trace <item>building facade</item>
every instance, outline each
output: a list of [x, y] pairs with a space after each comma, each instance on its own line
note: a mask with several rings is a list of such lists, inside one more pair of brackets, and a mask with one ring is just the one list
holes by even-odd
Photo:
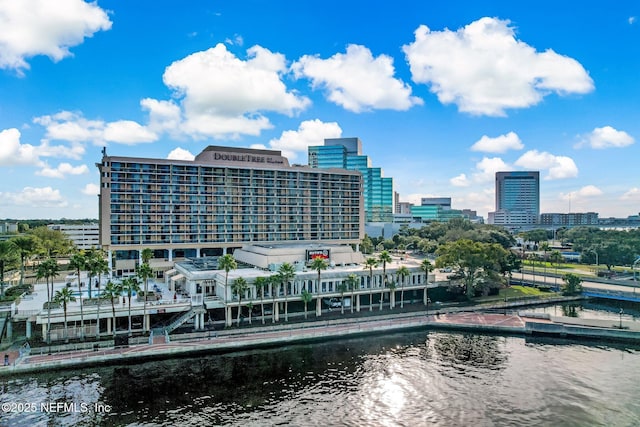
[[519, 227], [533, 225], [539, 223], [540, 209], [540, 202], [539, 171], [509, 171], [507, 172], [496, 172], [495, 179], [495, 203], [496, 207], [495, 212], [489, 213], [489, 223], [511, 227]]
[[392, 178], [383, 176], [382, 168], [372, 167], [369, 157], [362, 154], [362, 144], [359, 138], [334, 138], [324, 140], [324, 146], [312, 146], [308, 148], [309, 165], [313, 168], [342, 168], [360, 172], [363, 179], [363, 187], [364, 219], [366, 223], [377, 222], [393, 222], [393, 205], [394, 199]]
[[358, 244], [364, 236], [362, 178], [358, 172], [341, 169], [313, 169], [306, 166], [289, 166], [288, 160], [278, 151], [209, 146], [192, 161], [107, 156], [105, 151], [99, 167], [101, 177], [100, 200], [100, 244], [111, 255], [115, 254], [117, 275], [130, 273], [138, 261], [143, 248], [153, 249], [157, 268], [169, 269], [175, 260], [226, 253], [228, 249], [239, 248], [245, 243], [271, 243], [320, 242], [338, 244]]
[[100, 247], [99, 225], [95, 223], [91, 223], [89, 224], [80, 224], [76, 225], [66, 224], [52, 224], [48, 225], [49, 229], [60, 231], [68, 237], [77, 249], [82, 250], [87, 250], [92, 248], [96, 249]]

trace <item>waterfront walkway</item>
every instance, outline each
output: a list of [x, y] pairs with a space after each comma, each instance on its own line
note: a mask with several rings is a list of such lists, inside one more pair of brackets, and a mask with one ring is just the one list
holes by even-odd
[[124, 346], [39, 354], [20, 355], [15, 351], [11, 353], [9, 366], [0, 367], [0, 375], [9, 375], [30, 372], [58, 370], [87, 366], [111, 365], [209, 353], [222, 353], [245, 349], [271, 347], [286, 344], [333, 339], [362, 335], [422, 328], [438, 330], [442, 329], [523, 335], [540, 334], [568, 337], [600, 338], [640, 342], [640, 326], [635, 322], [622, 322], [622, 329], [610, 320], [579, 319], [536, 314], [505, 314], [481, 312], [451, 312], [447, 313], [431, 312], [427, 315], [423, 312], [399, 312], [395, 313], [356, 319], [340, 319], [291, 324], [262, 325], [250, 328], [230, 329], [177, 335], [171, 336], [171, 343], [152, 338], [149, 343]]

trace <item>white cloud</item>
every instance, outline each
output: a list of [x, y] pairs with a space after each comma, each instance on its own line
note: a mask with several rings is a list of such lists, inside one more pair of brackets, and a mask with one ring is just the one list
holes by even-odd
[[51, 187], [43, 187], [39, 188], [33, 187], [25, 187], [21, 192], [17, 193], [8, 192], [4, 193], [0, 192], [0, 204], [7, 205], [11, 205], [28, 206], [37, 208], [60, 207], [64, 207], [68, 206], [67, 201], [61, 196], [60, 191]]
[[247, 50], [248, 59], [243, 61], [228, 51], [225, 45], [220, 43], [213, 48], [192, 54], [171, 64], [166, 69], [163, 76], [164, 83], [173, 90], [176, 97], [180, 98], [185, 120], [182, 124], [182, 131], [194, 137], [234, 138], [241, 134], [259, 135], [261, 131], [273, 127], [268, 119], [262, 115], [263, 112], [272, 111], [292, 116], [310, 106], [309, 99], [287, 89], [281, 78], [287, 71], [285, 56], [255, 45]]
[[20, 142], [21, 134], [19, 130], [14, 128], [11, 128], [0, 131], [0, 166], [27, 165], [36, 165], [40, 163], [37, 150], [33, 145], [27, 144], [23, 144]]
[[490, 182], [495, 180], [495, 172], [502, 171], [511, 169], [501, 158], [497, 157], [492, 158], [484, 157], [481, 161], [476, 164], [476, 169], [478, 172], [473, 174], [473, 179], [475, 182], [482, 183]]
[[466, 174], [462, 173], [462, 174], [452, 178], [449, 180], [450, 184], [456, 187], [467, 187], [471, 185], [470, 181], [469, 180], [466, 175]]
[[194, 155], [190, 152], [187, 150], [177, 147], [168, 154], [167, 159], [174, 160], [187, 160], [191, 161], [195, 159], [195, 155]]
[[561, 193], [559, 197], [563, 200], [579, 201], [586, 198], [590, 198], [602, 195], [604, 193], [599, 188], [593, 185], [588, 185], [583, 187], [578, 190], [567, 193]]
[[[109, 142], [131, 145], [156, 141], [158, 137], [154, 131], [133, 121], [123, 120], [108, 122], [100, 120], [91, 120], [84, 118], [82, 113], [63, 111], [52, 115], [47, 115], [35, 118], [34, 122], [46, 127], [46, 139], [69, 141], [76, 144], [90, 142], [99, 145], [104, 145]], [[77, 144], [75, 150], [78, 151]], [[84, 152], [84, 148], [80, 151]]]
[[328, 99], [350, 111], [359, 112], [375, 109], [407, 110], [415, 105], [422, 105], [423, 101], [419, 98], [411, 95], [412, 90], [409, 85], [393, 77], [394, 73], [393, 60], [390, 56], [382, 55], [375, 58], [367, 47], [353, 44], [346, 47], [346, 54], [338, 53], [327, 59], [322, 59], [317, 56], [305, 55], [292, 65], [292, 69], [297, 78], [304, 77], [311, 80], [313, 88], [325, 88], [328, 93]]
[[279, 139], [273, 139], [269, 142], [270, 148], [282, 151], [283, 155], [290, 159], [295, 159], [299, 153], [306, 153], [309, 146], [318, 145], [324, 145], [324, 138], [339, 138], [342, 134], [342, 130], [336, 122], [324, 122], [317, 119], [302, 122], [297, 130], [291, 130], [283, 131]]
[[87, 166], [83, 164], [75, 167], [68, 163], [61, 163], [55, 168], [50, 168], [49, 166], [45, 166], [41, 171], [36, 172], [37, 175], [39, 175], [51, 178], [63, 178], [67, 175], [79, 175], [89, 173], [89, 170]]
[[550, 180], [573, 178], [578, 175], [578, 169], [574, 161], [570, 157], [553, 155], [547, 152], [539, 152], [536, 150], [530, 150], [522, 155], [514, 164], [525, 169], [536, 170], [548, 170], [547, 174], [543, 179]]
[[80, 191], [84, 194], [90, 196], [94, 196], [99, 194], [100, 193], [100, 189], [99, 185], [92, 183], [90, 183], [85, 185], [85, 187]]
[[483, 135], [480, 140], [474, 143], [470, 150], [474, 151], [478, 151], [492, 153], [503, 153], [509, 150], [519, 150], [524, 147], [518, 135], [512, 131], [507, 134], [498, 136], [493, 138]]
[[0, 68], [15, 70], [21, 75], [25, 69], [29, 69], [28, 58], [38, 55], [45, 55], [56, 62], [72, 54], [68, 48], [81, 44], [85, 38], [92, 37], [95, 32], [109, 30], [112, 24], [106, 12], [95, 3], [88, 3], [82, 0], [26, 0], [12, 1], [0, 1]]
[[632, 16], [628, 18], [628, 22], [631, 26], [632, 25], [636, 22], [637, 18], [634, 16]]
[[580, 63], [573, 59], [556, 53], [551, 49], [541, 52], [523, 42], [516, 39], [514, 30], [509, 21], [484, 17], [454, 32], [449, 30], [433, 31], [422, 24], [415, 32], [415, 42], [402, 47], [409, 63], [414, 83], [428, 83], [442, 104], [456, 104], [460, 111], [476, 115], [505, 116], [505, 109], [530, 107], [540, 102], [545, 95], [554, 92], [560, 94], [584, 94], [594, 90], [593, 82]]
[[596, 128], [589, 134], [582, 138], [582, 141], [576, 145], [576, 148], [587, 145], [595, 149], [618, 148], [625, 147], [631, 145], [635, 142], [633, 137], [626, 132], [617, 130], [610, 126], [603, 126], [605, 127]]
[[106, 125], [103, 136], [106, 141], [107, 141], [130, 145], [134, 145], [140, 143], [145, 143], [157, 141], [158, 137], [154, 132], [136, 122], [127, 120], [121, 120], [119, 121], [111, 122]]
[[149, 122], [147, 127], [153, 132], [158, 133], [165, 131], [176, 134], [179, 129], [182, 120], [180, 107], [172, 101], [160, 101], [150, 98], [146, 98], [140, 101], [140, 104], [143, 109], [149, 111]]
[[623, 194], [620, 198], [622, 200], [630, 200], [640, 202], [640, 188], [637, 187], [633, 187]]

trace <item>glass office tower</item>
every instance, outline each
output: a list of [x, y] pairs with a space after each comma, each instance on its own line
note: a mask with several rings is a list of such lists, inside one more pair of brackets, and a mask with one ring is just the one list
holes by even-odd
[[308, 148], [309, 165], [314, 168], [343, 168], [360, 172], [363, 179], [363, 193], [365, 217], [365, 222], [393, 222], [393, 179], [383, 177], [382, 169], [372, 167], [369, 157], [362, 154], [362, 145], [359, 138], [333, 138], [324, 140], [324, 146], [312, 146]]
[[516, 226], [537, 224], [539, 222], [540, 210], [540, 188], [539, 171], [511, 171], [507, 172], [496, 172], [495, 179], [495, 195], [496, 211], [489, 214], [491, 223], [510, 226]]

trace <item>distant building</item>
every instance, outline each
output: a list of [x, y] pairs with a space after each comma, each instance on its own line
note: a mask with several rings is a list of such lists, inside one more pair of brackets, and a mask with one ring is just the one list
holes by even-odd
[[4, 223], [0, 223], [0, 233], [17, 233], [18, 231], [18, 224], [16, 223], [10, 223], [6, 222]]
[[87, 250], [92, 248], [96, 249], [100, 248], [99, 233], [99, 225], [96, 223], [92, 223], [88, 224], [81, 224], [77, 225], [65, 224], [51, 224], [47, 226], [49, 229], [59, 231], [68, 237], [77, 249], [82, 250]]
[[599, 222], [598, 213], [592, 212], [588, 212], [586, 213], [542, 213], [540, 216], [540, 225], [547, 227], [564, 227], [587, 226], [598, 226]]
[[362, 154], [362, 144], [359, 138], [333, 138], [324, 140], [324, 145], [308, 147], [309, 166], [322, 169], [333, 168], [338, 168], [357, 171], [362, 175], [363, 182], [364, 216], [365, 223], [391, 223], [393, 219], [393, 204], [394, 200], [393, 185], [393, 178], [383, 176], [382, 168], [372, 167], [369, 157]]
[[489, 223], [514, 228], [531, 226], [539, 223], [540, 207], [539, 171], [509, 171], [507, 172], [497, 172], [495, 176], [495, 203], [496, 207], [495, 211], [489, 213]]

